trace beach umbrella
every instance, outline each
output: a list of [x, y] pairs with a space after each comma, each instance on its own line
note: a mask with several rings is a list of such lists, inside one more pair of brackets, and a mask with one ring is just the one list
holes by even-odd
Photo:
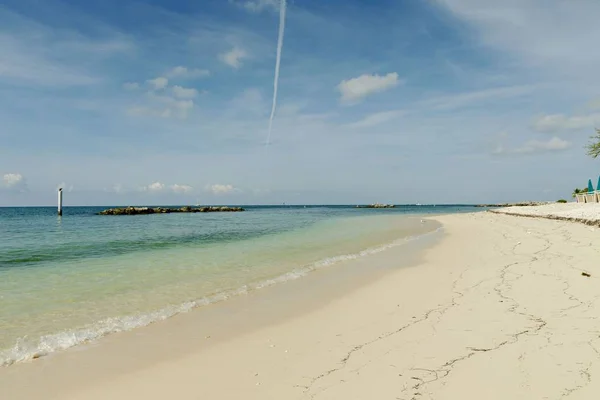
[[594, 191], [593, 185], [591, 179], [589, 179], [588, 184], [588, 193], [593, 193]]
[[596, 189], [598, 191], [600, 191], [600, 177], [599, 175], [598, 182]]

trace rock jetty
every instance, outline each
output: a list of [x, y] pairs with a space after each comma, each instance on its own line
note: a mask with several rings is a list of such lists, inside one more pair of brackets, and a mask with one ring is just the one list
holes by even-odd
[[156, 214], [179, 213], [188, 213], [211, 212], [237, 212], [246, 211], [241, 207], [213, 206], [194, 207], [188, 206], [177, 208], [151, 207], [131, 207], [113, 208], [104, 210], [98, 213], [98, 215], [135, 215]]
[[392, 204], [385, 204], [375, 203], [377, 204], [364, 205], [360, 206], [360, 205], [355, 208], [393, 208], [396, 206]]

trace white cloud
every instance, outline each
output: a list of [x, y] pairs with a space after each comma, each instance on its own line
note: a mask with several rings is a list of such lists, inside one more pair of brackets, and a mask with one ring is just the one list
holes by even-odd
[[186, 67], [182, 66], [178, 66], [173, 68], [165, 74], [169, 78], [195, 78], [206, 77], [210, 75], [210, 71], [203, 69], [190, 69]]
[[228, 184], [214, 184], [212, 185], [207, 185], [206, 190], [211, 192], [216, 195], [227, 194], [239, 191], [241, 191], [233, 186], [234, 185]]
[[127, 90], [134, 90], [139, 89], [140, 86], [139, 83], [135, 82], [127, 82], [123, 84], [123, 88]]
[[141, 188], [142, 191], [156, 192], [160, 192], [164, 190], [165, 188], [165, 184], [162, 183], [157, 181], [152, 183], [147, 186]]
[[24, 179], [22, 175], [18, 173], [8, 173], [3, 176], [3, 181], [6, 187], [12, 187], [16, 186], [20, 184], [24, 181]]
[[168, 84], [168, 79], [164, 77], [156, 77], [158, 78], [151, 79], [146, 82], [155, 88], [154, 89], [158, 90], [166, 88]]
[[240, 3], [243, 7], [249, 11], [254, 12], [260, 12], [265, 9], [269, 8], [275, 10], [279, 10], [279, 6], [280, 2], [279, 0], [248, 0]]
[[26, 192], [28, 189], [25, 177], [19, 173], [8, 173], [3, 175], [3, 179], [2, 180], [3, 184], [0, 188], [3, 187], [9, 190], [19, 192]]
[[538, 153], [557, 152], [565, 150], [571, 147], [571, 143], [557, 137], [553, 137], [547, 141], [532, 140], [525, 143], [520, 147], [508, 149], [501, 145], [500, 145], [494, 150], [493, 154], [499, 155], [518, 154], [529, 154]]
[[394, 72], [386, 75], [382, 76], [376, 74], [372, 75], [365, 74], [358, 77], [347, 80], [343, 80], [337, 87], [337, 88], [341, 94], [341, 100], [344, 102], [355, 102], [359, 101], [365, 97], [372, 94], [388, 90], [403, 82], [398, 79], [398, 74]]
[[246, 51], [238, 47], [234, 47], [233, 49], [225, 53], [219, 54], [219, 59], [224, 63], [231, 67], [236, 69], [241, 68], [242, 64], [241, 60], [247, 57]]
[[359, 128], [370, 127], [385, 123], [391, 121], [400, 117], [406, 113], [402, 110], [392, 110], [388, 111], [373, 113], [368, 115], [362, 119], [356, 122], [346, 125], [347, 127], [352, 128]]
[[[183, 184], [176, 184], [168, 185], [163, 183], [159, 181], [156, 181], [146, 186], [139, 187], [139, 191], [145, 192], [158, 193], [163, 193], [169, 191], [179, 194], [187, 194], [193, 192], [194, 188], [192, 186]], [[111, 188], [105, 189], [105, 191], [117, 193], [125, 193], [128, 191], [123, 189], [123, 185], [117, 184]]]
[[596, 114], [577, 116], [566, 116], [563, 114], [554, 114], [541, 116], [536, 119], [533, 124], [534, 129], [541, 132], [548, 132], [567, 131], [591, 128], [600, 123], [600, 114], [596, 113]]
[[193, 88], [185, 88], [181, 86], [175, 85], [177, 86], [173, 86], [172, 90], [175, 97], [182, 99], [191, 99], [197, 96], [199, 91]]
[[185, 194], [193, 191], [193, 187], [192, 187], [188, 185], [183, 185], [175, 184], [170, 187], [173, 192], [178, 193]]

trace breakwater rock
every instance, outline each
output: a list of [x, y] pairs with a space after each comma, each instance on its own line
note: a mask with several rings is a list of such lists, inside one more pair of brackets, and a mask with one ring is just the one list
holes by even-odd
[[355, 207], [357, 208], [395, 208], [395, 205], [391, 204], [383, 204], [375, 203], [377, 204], [365, 205], [359, 205]]
[[241, 207], [213, 206], [195, 207], [186, 206], [178, 208], [150, 207], [127, 207], [106, 209], [98, 213], [98, 215], [135, 215], [156, 214], [179, 213], [188, 213], [211, 212], [237, 212], [246, 211]]

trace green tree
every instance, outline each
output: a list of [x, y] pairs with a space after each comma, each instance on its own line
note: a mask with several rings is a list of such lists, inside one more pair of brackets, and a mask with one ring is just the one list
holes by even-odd
[[577, 188], [573, 191], [572, 196], [574, 199], [578, 193], [579, 195], [581, 192], [581, 190]]
[[588, 155], [594, 158], [597, 158], [600, 154], [600, 129], [596, 129], [596, 135], [591, 137], [590, 142], [586, 147], [588, 151], [587, 152]]

